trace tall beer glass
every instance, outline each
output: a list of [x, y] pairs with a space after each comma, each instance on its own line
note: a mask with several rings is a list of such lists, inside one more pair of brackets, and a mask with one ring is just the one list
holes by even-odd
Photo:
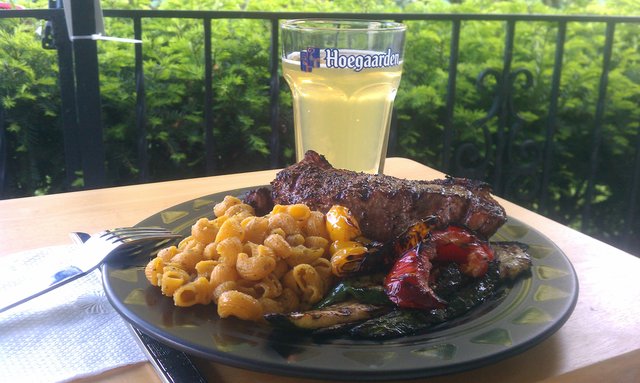
[[377, 174], [382, 171], [386, 154], [393, 103], [401, 78], [406, 26], [400, 23], [380, 21], [340, 20], [287, 20], [281, 26], [283, 50], [282, 59], [283, 75], [292, 90], [296, 149], [296, 156], [299, 161], [310, 148], [325, 156], [334, 167]]

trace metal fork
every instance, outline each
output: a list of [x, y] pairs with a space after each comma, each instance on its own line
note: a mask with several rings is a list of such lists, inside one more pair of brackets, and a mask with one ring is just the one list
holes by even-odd
[[71, 264], [58, 270], [26, 270], [23, 281], [22, 286], [18, 286], [19, 296], [6, 297], [10, 302], [2, 301], [0, 313], [19, 305], [65, 284], [90, 273], [98, 267], [107, 259], [116, 254], [123, 256], [134, 256], [139, 254], [143, 251], [151, 254], [167, 243], [169, 239], [181, 237], [167, 229], [158, 227], [127, 227], [108, 230], [92, 235], [74, 255]]

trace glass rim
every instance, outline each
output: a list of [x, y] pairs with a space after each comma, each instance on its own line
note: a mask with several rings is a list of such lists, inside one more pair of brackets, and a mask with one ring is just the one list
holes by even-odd
[[[402, 31], [406, 30], [406, 25], [398, 22], [385, 20], [353, 19], [295, 19], [285, 20], [281, 25], [281, 29], [305, 31], [342, 31], [346, 32], [357, 31]], [[342, 26], [353, 26], [349, 28], [340, 27]]]

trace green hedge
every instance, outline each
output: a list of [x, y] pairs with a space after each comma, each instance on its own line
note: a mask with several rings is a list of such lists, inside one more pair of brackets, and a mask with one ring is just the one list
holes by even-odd
[[[33, 21], [0, 19], [0, 95], [5, 113], [9, 148], [8, 179], [3, 198], [66, 191], [82, 185], [82, 174], [78, 174], [73, 187], [65, 183], [55, 52], [41, 49], [37, 29], [41, 25]], [[190, 20], [166, 19], [143, 19], [144, 60], [149, 134], [150, 177], [153, 181], [204, 175], [203, 88], [204, 60], [201, 22]], [[218, 172], [222, 173], [263, 169], [269, 165], [269, 22], [256, 20], [212, 20], [214, 106], [213, 110]], [[551, 181], [549, 206], [543, 213], [578, 228], [584, 207], [604, 38], [604, 23], [573, 23], [568, 24]], [[584, 231], [619, 245], [625, 225], [634, 224], [634, 233], [640, 232], [639, 223], [626, 221], [640, 119], [640, 27], [636, 24], [619, 24], [616, 29], [608, 91], [593, 216]], [[445, 21], [409, 22], [405, 71], [396, 101], [397, 143], [393, 154], [409, 157], [434, 167], [441, 167], [443, 130], [451, 23]], [[583, 13], [628, 15], [637, 12], [635, 0], [602, 3], [596, 0], [565, 2], [563, 8], [554, 8], [539, 0], [517, 1], [468, 0], [457, 3], [424, 0], [262, 1], [104, 1], [103, 8], [240, 10], [441, 13]], [[132, 45], [99, 42], [101, 85], [109, 183], [116, 185], [136, 183], [139, 171], [136, 164], [134, 66]], [[454, 122], [454, 147], [470, 141], [482, 146], [484, 134], [477, 124], [491, 106], [493, 82], [487, 81], [483, 90], [477, 87], [478, 74], [485, 69], [501, 70], [505, 28], [503, 22], [469, 21], [462, 24]], [[527, 87], [522, 76], [515, 81], [514, 107], [525, 122], [515, 141], [531, 140], [539, 150], [544, 143], [557, 25], [544, 22], [517, 22], [512, 69], [526, 68], [533, 74], [532, 85]], [[534, 209], [540, 209], [539, 192], [533, 185], [540, 182], [540, 169], [504, 190], [503, 196]], [[289, 90], [283, 80], [281, 87], [281, 132], [284, 164], [293, 162], [290, 99]], [[133, 37], [131, 21], [108, 18], [106, 27], [110, 35]], [[485, 124], [490, 136], [494, 136], [497, 126], [495, 118]], [[521, 163], [536, 163], [525, 153], [513, 158]], [[483, 177], [491, 177], [494, 164], [490, 161]], [[47, 1], [35, 1], [33, 6], [46, 7]], [[629, 243], [630, 248], [639, 248], [638, 243]]]

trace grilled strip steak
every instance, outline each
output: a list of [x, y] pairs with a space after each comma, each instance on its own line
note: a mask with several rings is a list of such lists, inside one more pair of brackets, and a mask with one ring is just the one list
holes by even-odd
[[312, 209], [327, 212], [335, 203], [349, 208], [357, 219], [365, 236], [378, 241], [386, 241], [394, 238], [414, 223], [430, 215], [437, 216], [441, 225], [456, 224], [464, 225], [478, 234], [487, 238], [494, 234], [506, 220], [505, 210], [491, 197], [489, 184], [466, 179], [450, 178], [434, 181], [406, 180], [384, 175], [374, 175], [333, 168], [324, 157], [313, 151], [308, 151], [303, 160], [280, 171], [272, 182], [272, 198], [274, 203], [283, 204], [305, 203]]

